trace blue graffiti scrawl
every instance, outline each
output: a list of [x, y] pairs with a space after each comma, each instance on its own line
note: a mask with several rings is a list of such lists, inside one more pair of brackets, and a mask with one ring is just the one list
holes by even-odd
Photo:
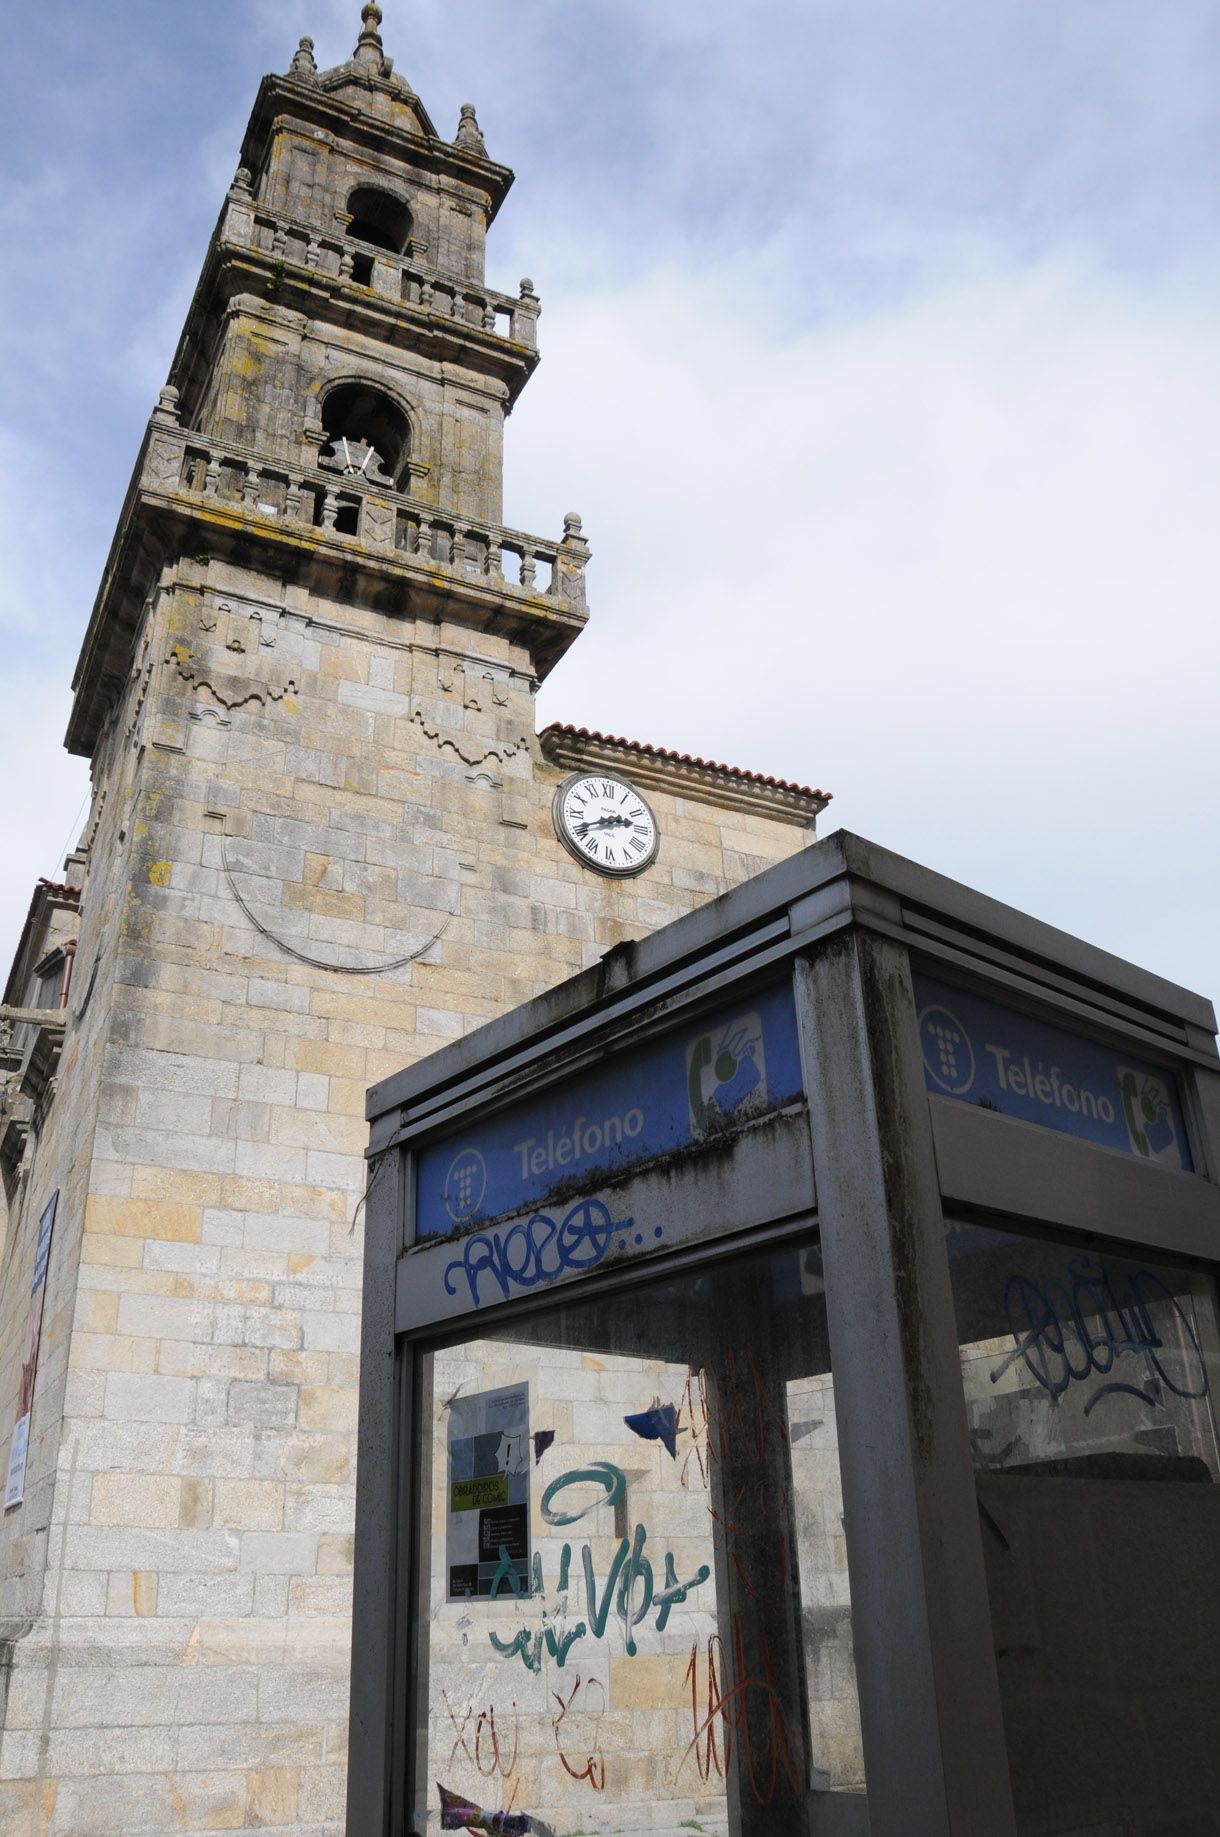
[[[492, 1299], [507, 1299], [514, 1289], [527, 1290], [571, 1272], [588, 1271], [602, 1262], [615, 1234], [634, 1230], [634, 1218], [614, 1220], [607, 1206], [597, 1198], [585, 1198], [573, 1205], [559, 1222], [549, 1214], [537, 1212], [504, 1232], [478, 1233], [463, 1240], [462, 1253], [446, 1266], [443, 1283], [448, 1294], [456, 1293], [453, 1278], [456, 1271], [465, 1277], [472, 1303], [477, 1306], [486, 1298], [480, 1291], [480, 1277], [487, 1276], [497, 1292]], [[662, 1235], [659, 1226], [653, 1235]]]
[[1065, 1280], [1036, 1281], [1020, 1272], [1009, 1276], [1004, 1289], [1004, 1308], [1015, 1347], [989, 1375], [994, 1385], [1019, 1361], [1037, 1385], [1057, 1401], [1074, 1382], [1091, 1388], [1082, 1410], [1086, 1417], [1107, 1395], [1126, 1394], [1151, 1407], [1164, 1406], [1166, 1395], [1194, 1401], [1208, 1395], [1209, 1383], [1205, 1359], [1191, 1320], [1163, 1279], [1152, 1269], [1128, 1271], [1091, 1257], [1068, 1258]]
[[677, 1411], [673, 1404], [660, 1405], [654, 1402], [653, 1406], [642, 1412], [623, 1416], [624, 1422], [629, 1429], [643, 1440], [658, 1441], [663, 1444], [672, 1458], [676, 1459], [676, 1436], [681, 1432], [677, 1425]]

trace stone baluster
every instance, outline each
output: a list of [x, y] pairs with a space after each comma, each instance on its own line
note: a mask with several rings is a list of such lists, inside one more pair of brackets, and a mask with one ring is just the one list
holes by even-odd
[[491, 301], [485, 301], [482, 314], [482, 323], [485, 331], [494, 333], [496, 329], [496, 311]]
[[205, 469], [203, 490], [206, 496], [218, 496], [220, 477], [220, 462], [216, 454], [210, 454]]
[[578, 513], [570, 512], [564, 516], [564, 536], [557, 550], [550, 592], [578, 611], [586, 607], [585, 570], [590, 557], [590, 547], [582, 532], [582, 521]]
[[432, 556], [432, 525], [430, 519], [421, 514], [418, 523], [416, 546], [416, 554], [422, 561], [430, 561]]
[[319, 266], [320, 258], [320, 248], [317, 238], [311, 235], [308, 239], [305, 260], [305, 265], [311, 269], [315, 269]]
[[488, 576], [494, 579], [503, 577], [503, 553], [501, 543], [495, 535], [489, 535], [488, 542], [486, 569]]
[[301, 481], [295, 478], [290, 478], [286, 487], [285, 500], [285, 516], [286, 520], [295, 522], [300, 520], [302, 493]]
[[278, 258], [283, 258], [287, 248], [287, 232], [282, 224], [277, 224], [274, 231], [272, 241], [272, 253]]
[[338, 509], [337, 494], [328, 486], [324, 495], [321, 522], [321, 526], [327, 530], [334, 530], [336, 522]]
[[452, 535], [450, 565], [454, 571], [460, 573], [464, 572], [467, 555], [466, 544], [466, 530], [464, 526], [455, 523]]
[[533, 550], [523, 547], [521, 560], [520, 583], [523, 590], [533, 593], [536, 579], [536, 558]]
[[316, 419], [316, 411], [312, 407], [307, 411], [301, 432], [301, 439], [304, 450], [304, 462], [311, 470], [318, 466], [320, 452], [327, 439], [326, 431], [320, 419]]
[[347, 280], [351, 278], [353, 267], [353, 257], [351, 251], [345, 248], [341, 253], [339, 267], [340, 278]]
[[513, 309], [511, 325], [511, 334], [514, 341], [532, 349], [537, 348], [537, 322], [541, 309], [540, 302], [534, 290], [532, 280], [525, 276], [520, 282], [520, 296]]
[[434, 289], [431, 281], [425, 278], [420, 284], [420, 304], [427, 312], [432, 310], [434, 295]]
[[253, 508], [257, 502], [258, 492], [261, 481], [261, 472], [259, 468], [250, 465], [246, 470], [242, 486], [242, 495], [244, 504]]

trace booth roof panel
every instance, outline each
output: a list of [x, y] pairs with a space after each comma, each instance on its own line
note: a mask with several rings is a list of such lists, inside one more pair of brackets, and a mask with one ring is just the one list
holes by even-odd
[[688, 963], [706, 977], [709, 953], [734, 948], [745, 958], [756, 945], [790, 942], [793, 948], [848, 925], [882, 929], [916, 947], [948, 947], [971, 955], [980, 974], [994, 975], [998, 967], [1097, 1008], [1097, 1016], [1132, 1020], [1166, 1036], [1166, 1045], [1214, 1054], [1216, 1017], [1211, 1001], [1071, 935], [842, 829], [638, 942], [617, 945], [594, 966], [370, 1088], [365, 1111], [371, 1121], [502, 1063], [506, 1056], [581, 1020], [594, 1024], [601, 1011], [630, 992], [644, 1002]]

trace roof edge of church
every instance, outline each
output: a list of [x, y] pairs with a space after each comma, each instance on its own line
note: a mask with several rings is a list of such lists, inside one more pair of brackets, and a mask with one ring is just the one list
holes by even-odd
[[777, 806], [786, 808], [792, 820], [811, 823], [830, 801], [832, 794], [807, 785], [569, 723], [552, 723], [538, 734], [543, 753], [551, 763], [578, 768], [605, 758], [631, 761], [634, 776], [641, 781], [679, 794], [698, 795], [700, 791], [711, 801], [741, 803], [744, 807], [764, 805], [773, 816], [781, 813]]
[[1, 1000], [6, 1005], [16, 1003], [18, 996], [17, 986], [25, 964], [25, 957], [35, 929], [40, 908], [48, 902], [55, 902], [79, 910], [81, 888], [68, 883], [60, 883], [40, 876], [35, 883], [27, 913], [8, 970]]

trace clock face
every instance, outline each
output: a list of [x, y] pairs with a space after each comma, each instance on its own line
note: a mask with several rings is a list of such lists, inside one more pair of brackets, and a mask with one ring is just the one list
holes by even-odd
[[622, 876], [640, 873], [656, 859], [660, 837], [655, 817], [644, 798], [624, 779], [598, 773], [575, 775], [557, 789], [554, 804], [554, 820], [558, 835], [570, 852], [585, 865], [607, 875]]

